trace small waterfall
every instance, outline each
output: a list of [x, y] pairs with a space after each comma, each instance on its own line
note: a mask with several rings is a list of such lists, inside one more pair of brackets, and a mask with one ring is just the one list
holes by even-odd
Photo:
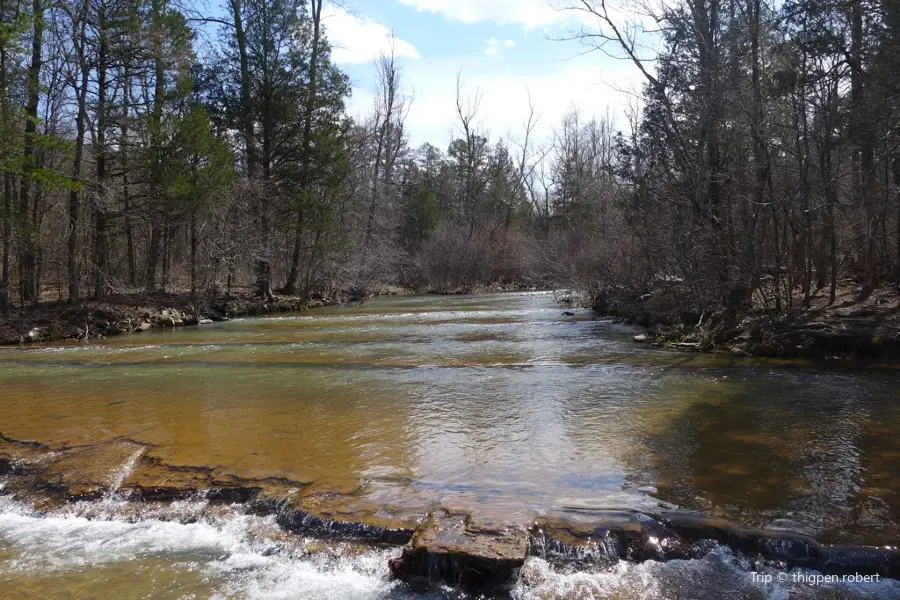
[[137, 446], [135, 451], [124, 462], [118, 469], [111, 471], [107, 479], [109, 487], [108, 492], [111, 495], [115, 495], [128, 477], [134, 470], [138, 462], [146, 451], [146, 447], [142, 446]]

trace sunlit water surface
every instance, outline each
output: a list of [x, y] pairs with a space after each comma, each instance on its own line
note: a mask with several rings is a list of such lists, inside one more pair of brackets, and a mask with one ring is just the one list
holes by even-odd
[[[865, 371], [669, 352], [633, 343], [633, 330], [580, 310], [568, 317], [549, 293], [478, 296], [383, 298], [363, 305], [116, 338], [96, 344], [0, 352], [1, 434], [70, 446], [124, 436], [154, 445], [151, 453], [172, 464], [219, 466], [244, 477], [280, 476], [359, 487], [361, 497], [377, 502], [412, 508], [442, 505], [523, 524], [551, 508], [678, 508], [698, 510], [748, 526], [791, 529], [831, 542], [897, 545], [900, 519], [900, 401], [900, 375], [888, 370]], [[0, 598], [322, 598], [454, 598], [452, 590], [414, 590], [388, 580], [387, 561], [397, 550], [366, 550], [338, 544], [312, 551], [300, 540], [272, 542], [280, 535], [273, 521], [233, 510], [193, 519], [189, 502], [136, 518], [113, 497], [94, 505], [74, 505], [43, 516], [0, 496]], [[595, 572], [560, 572], [538, 559], [529, 559], [513, 594], [514, 598], [654, 599], [737, 598], [900, 598], [894, 582], [863, 586], [764, 585], [754, 581], [744, 559], [723, 550], [701, 560], [630, 564]]]

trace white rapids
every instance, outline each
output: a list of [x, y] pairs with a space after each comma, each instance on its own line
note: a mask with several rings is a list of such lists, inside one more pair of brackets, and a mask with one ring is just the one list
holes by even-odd
[[[185, 600], [377, 600], [466, 598], [450, 589], [416, 590], [389, 579], [388, 561], [399, 549], [372, 549], [337, 543], [326, 544], [282, 533], [273, 518], [246, 515], [240, 506], [212, 508], [202, 501], [178, 502], [167, 506], [139, 505], [111, 496], [100, 501], [78, 503], [42, 515], [16, 501], [0, 495], [0, 598], [46, 598], [58, 589], [68, 590], [66, 597], [126, 600], [133, 598]], [[812, 586], [801, 584], [762, 583], [755, 580], [750, 562], [725, 550], [715, 549], [702, 559], [636, 564], [622, 562], [611, 568], [592, 572], [557, 569], [539, 558], [529, 558], [510, 596], [515, 600], [754, 600], [883, 599], [900, 598], [900, 585], [893, 580], [874, 584]]]

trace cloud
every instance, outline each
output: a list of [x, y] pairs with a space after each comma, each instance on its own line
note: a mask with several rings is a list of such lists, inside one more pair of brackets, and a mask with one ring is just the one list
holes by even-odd
[[[415, 93], [406, 123], [413, 147], [428, 142], [442, 148], [447, 147], [455, 131], [455, 98], [456, 74], [463, 68], [464, 93], [470, 97], [480, 92], [481, 99], [477, 120], [483, 128], [490, 131], [493, 140], [510, 134], [517, 138], [528, 118], [529, 94], [540, 120], [534, 136], [539, 140], [549, 139], [567, 111], [574, 107], [580, 109], [585, 119], [606, 114], [607, 108], [615, 119], [623, 118], [625, 106], [633, 99], [632, 93], [640, 91], [641, 75], [630, 63], [611, 60], [601, 62], [589, 60], [557, 63], [541, 71], [497, 72], [496, 63], [473, 57], [463, 63], [459, 60], [421, 61], [407, 67], [403, 74], [404, 88]], [[371, 96], [355, 97], [355, 104], [361, 109], [371, 106]], [[619, 127], [627, 127], [623, 119]]]
[[392, 36], [392, 32], [385, 26], [367, 17], [353, 15], [342, 9], [332, 5], [322, 17], [332, 48], [332, 60], [339, 64], [356, 64], [368, 62], [378, 57], [381, 53], [390, 54], [392, 43], [395, 56], [417, 59], [421, 57], [415, 46], [404, 40]]
[[399, 0], [401, 4], [412, 7], [419, 11], [443, 14], [446, 18], [468, 24], [491, 21], [501, 25], [512, 24], [520, 24], [529, 29], [554, 23], [563, 19], [563, 13], [554, 9], [549, 0]]
[[483, 51], [486, 56], [493, 57], [497, 56], [499, 52], [500, 46], [500, 42], [495, 38], [491, 38], [485, 42], [485, 46]]
[[516, 44], [514, 40], [509, 39], [501, 43], [500, 41], [493, 37], [485, 41], [485, 46], [482, 52], [487, 56], [492, 57], [496, 57], [500, 55], [501, 45], [506, 48], [513, 48]]
[[[543, 28], [548, 35], [557, 27], [567, 24], [576, 28], [582, 26], [588, 29], [606, 29], [605, 24], [586, 9], [580, 0], [397, 0], [402, 4], [423, 12], [442, 15], [449, 20], [468, 24], [491, 22], [501, 25], [520, 24], [527, 30]], [[650, 13], [661, 14], [665, 0], [644, 0], [637, 2], [630, 0], [610, 0], [606, 4], [606, 10], [620, 28], [627, 29], [636, 23], [648, 31], [658, 30], [658, 23]], [[600, 10], [601, 2], [591, 2], [593, 6]]]

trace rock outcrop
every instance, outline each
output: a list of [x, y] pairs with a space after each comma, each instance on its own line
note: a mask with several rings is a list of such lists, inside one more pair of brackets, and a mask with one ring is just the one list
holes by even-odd
[[527, 556], [538, 556], [552, 563], [574, 567], [604, 568], [620, 561], [668, 560], [701, 557], [715, 547], [726, 546], [756, 562], [788, 569], [798, 567], [813, 569], [829, 574], [864, 574], [900, 579], [900, 549], [859, 546], [826, 546], [807, 536], [787, 532], [751, 529], [693, 513], [665, 511], [654, 514], [625, 510], [557, 510], [535, 519], [529, 528], [480, 521], [468, 513], [439, 508], [404, 509], [371, 503], [358, 487], [281, 477], [246, 478], [216, 467], [170, 465], [153, 455], [153, 446], [121, 437], [101, 443], [70, 447], [51, 447], [36, 441], [15, 440], [0, 434], [0, 474], [5, 480], [3, 492], [46, 512], [68, 502], [97, 499], [113, 493], [137, 503], [165, 503], [192, 498], [205, 500], [209, 504], [237, 504], [256, 514], [274, 515], [283, 530], [315, 538], [404, 547], [400, 556], [390, 561], [392, 575], [406, 581], [448, 585], [477, 593], [504, 594], [515, 581]]
[[496, 592], [512, 584], [518, 570], [523, 566], [528, 548], [528, 534], [524, 529], [475, 523], [469, 514], [437, 510], [415, 532], [409, 544], [404, 548], [402, 556], [391, 561], [390, 568], [395, 577], [406, 580], [423, 579], [433, 583], [443, 583], [466, 590]]

